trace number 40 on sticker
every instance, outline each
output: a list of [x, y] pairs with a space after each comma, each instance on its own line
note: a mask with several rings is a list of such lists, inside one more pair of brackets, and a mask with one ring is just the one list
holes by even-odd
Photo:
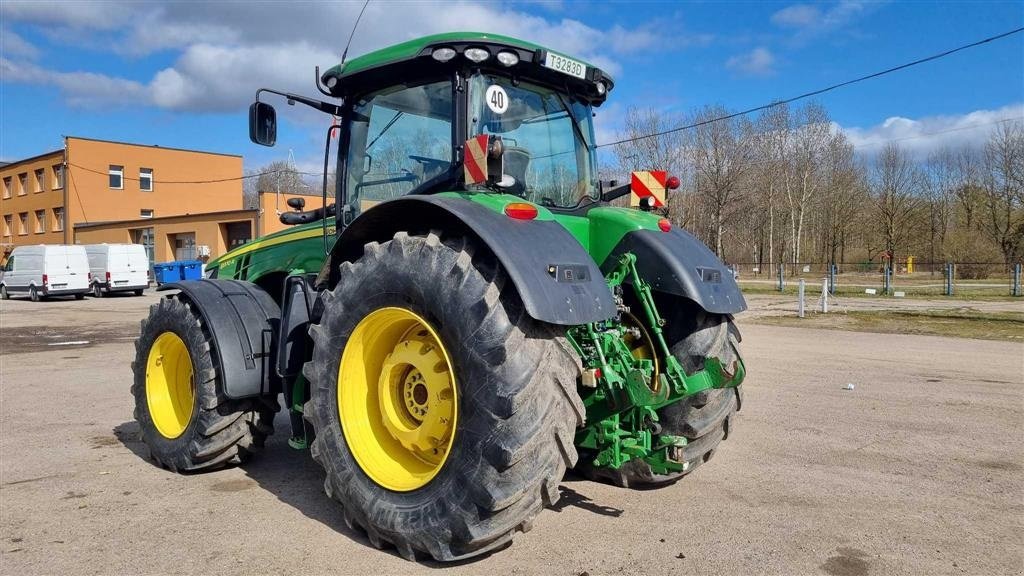
[[508, 110], [509, 104], [509, 99], [504, 89], [498, 85], [492, 85], [487, 88], [485, 96], [487, 105], [491, 111], [497, 114], [503, 114]]

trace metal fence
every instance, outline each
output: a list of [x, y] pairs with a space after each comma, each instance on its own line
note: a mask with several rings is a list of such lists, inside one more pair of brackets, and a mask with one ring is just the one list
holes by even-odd
[[1022, 296], [1022, 264], [1018, 263], [1008, 266], [1004, 263], [982, 262], [915, 262], [911, 260], [898, 262], [892, 267], [888, 262], [788, 263], [770, 266], [754, 263], [737, 263], [729, 264], [742, 288], [747, 291], [795, 293], [800, 279], [805, 281], [808, 293], [820, 294], [824, 286], [833, 295], [868, 295], [902, 297], [993, 297]]

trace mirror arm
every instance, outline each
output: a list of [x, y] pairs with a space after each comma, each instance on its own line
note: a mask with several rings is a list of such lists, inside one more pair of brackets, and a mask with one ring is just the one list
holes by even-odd
[[285, 97], [291, 105], [295, 102], [298, 102], [323, 112], [336, 116], [342, 116], [342, 110], [340, 106], [294, 94], [274, 90], [265, 88], [260, 88], [256, 94], [256, 102], [259, 102], [260, 94], [264, 92], [270, 93]]
[[324, 95], [328, 97], [334, 97], [334, 95], [330, 93], [330, 91], [325, 88], [321, 81], [320, 68], [319, 65], [315, 66], [315, 84], [318, 90]]
[[630, 183], [616, 187], [614, 187], [606, 191], [602, 191], [600, 198], [602, 201], [609, 202], [613, 200], [629, 194], [631, 190]]

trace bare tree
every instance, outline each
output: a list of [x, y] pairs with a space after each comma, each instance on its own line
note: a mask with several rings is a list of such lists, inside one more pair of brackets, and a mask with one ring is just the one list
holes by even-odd
[[789, 160], [784, 180], [786, 196], [789, 204], [791, 230], [792, 262], [800, 262], [804, 222], [809, 202], [818, 191], [820, 180], [818, 171], [827, 146], [831, 130], [827, 113], [821, 105], [810, 104], [798, 112], [796, 118], [798, 125], [793, 128], [789, 144]]
[[985, 213], [982, 229], [999, 248], [1008, 267], [1021, 252], [1024, 233], [1024, 194], [1019, 176], [1024, 170], [1024, 126], [1019, 122], [999, 124], [986, 143], [984, 150], [984, 193], [982, 201]]
[[898, 250], [904, 247], [916, 224], [915, 219], [920, 203], [919, 191], [922, 178], [907, 153], [896, 144], [890, 143], [877, 156], [874, 163], [872, 188], [878, 224], [887, 253], [894, 259]]

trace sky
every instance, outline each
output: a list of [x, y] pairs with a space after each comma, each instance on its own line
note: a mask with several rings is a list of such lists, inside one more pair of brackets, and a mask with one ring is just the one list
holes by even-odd
[[[302, 108], [277, 104], [280, 123], [277, 148], [260, 147], [248, 141], [247, 108], [259, 86], [316, 96], [314, 68], [336, 65], [362, 2], [121, 2], [0, 0], [0, 161], [16, 160], [62, 147], [62, 136], [68, 135], [242, 154], [249, 170], [292, 155], [302, 170], [321, 170], [327, 118]], [[712, 104], [740, 110], [847, 80], [1024, 26], [1024, 2], [636, 2], [470, 2], [395, 2], [372, 0], [353, 39], [349, 58], [425, 34], [461, 30], [487, 31], [519, 37], [590, 62], [612, 74], [616, 84], [607, 103], [596, 111], [597, 142], [616, 140], [625, 111], [632, 106], [653, 107], [674, 115]], [[1024, 34], [1018, 34], [932, 62], [817, 97], [862, 153], [869, 153], [891, 139], [921, 154], [938, 147], [981, 143], [996, 121], [1024, 117]]]

